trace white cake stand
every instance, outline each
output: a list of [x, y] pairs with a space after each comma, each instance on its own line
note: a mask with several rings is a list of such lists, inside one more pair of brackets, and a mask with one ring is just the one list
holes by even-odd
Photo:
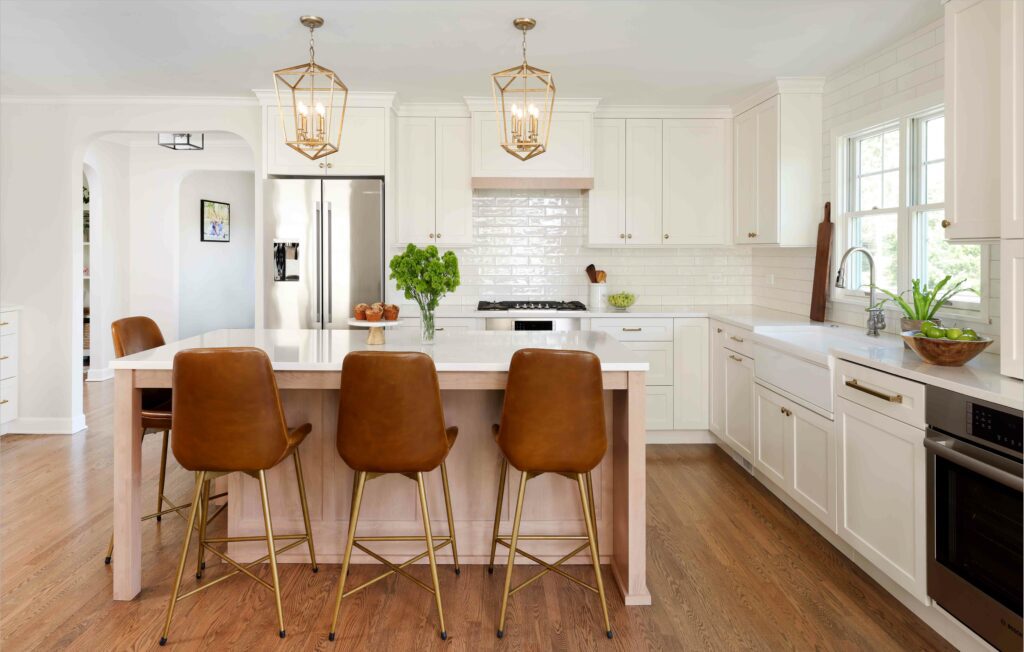
[[349, 318], [348, 325], [363, 328], [368, 328], [369, 331], [366, 343], [369, 345], [381, 345], [385, 344], [384, 329], [402, 324], [404, 320], [378, 321], [359, 320], [354, 318]]

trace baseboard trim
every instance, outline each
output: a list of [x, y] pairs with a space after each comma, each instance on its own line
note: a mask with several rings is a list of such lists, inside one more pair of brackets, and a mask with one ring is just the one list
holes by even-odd
[[715, 443], [715, 437], [707, 430], [662, 430], [652, 431], [650, 430], [646, 432], [647, 438], [647, 444], [654, 444], [658, 445], [667, 444], [706, 444]]
[[112, 379], [114, 375], [113, 369], [107, 368], [102, 369], [90, 369], [87, 374], [86, 382], [100, 382]]
[[0, 426], [0, 435], [15, 434], [26, 434], [30, 435], [47, 434], [74, 435], [87, 429], [84, 413], [71, 418], [32, 418], [24, 417], [16, 419]]

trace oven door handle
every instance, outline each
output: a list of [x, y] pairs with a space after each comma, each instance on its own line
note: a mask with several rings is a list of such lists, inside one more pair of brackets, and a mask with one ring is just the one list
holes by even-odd
[[998, 468], [991, 466], [972, 457], [955, 450], [945, 444], [951, 440], [928, 436], [924, 440], [925, 448], [937, 456], [975, 472], [980, 475], [1019, 492], [1024, 491], [1024, 479]]

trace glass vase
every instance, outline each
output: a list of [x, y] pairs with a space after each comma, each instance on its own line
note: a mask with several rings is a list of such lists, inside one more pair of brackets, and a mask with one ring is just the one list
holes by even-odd
[[421, 308], [420, 322], [421, 328], [421, 342], [425, 344], [432, 344], [435, 339], [435, 316], [432, 310]]

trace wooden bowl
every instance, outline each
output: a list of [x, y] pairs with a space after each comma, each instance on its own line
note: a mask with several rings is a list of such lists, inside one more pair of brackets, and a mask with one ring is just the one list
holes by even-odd
[[978, 340], [972, 341], [934, 339], [923, 337], [914, 337], [918, 330], [903, 331], [902, 336], [906, 344], [926, 363], [944, 366], [961, 366], [981, 353], [994, 341], [990, 338], [982, 337]]

